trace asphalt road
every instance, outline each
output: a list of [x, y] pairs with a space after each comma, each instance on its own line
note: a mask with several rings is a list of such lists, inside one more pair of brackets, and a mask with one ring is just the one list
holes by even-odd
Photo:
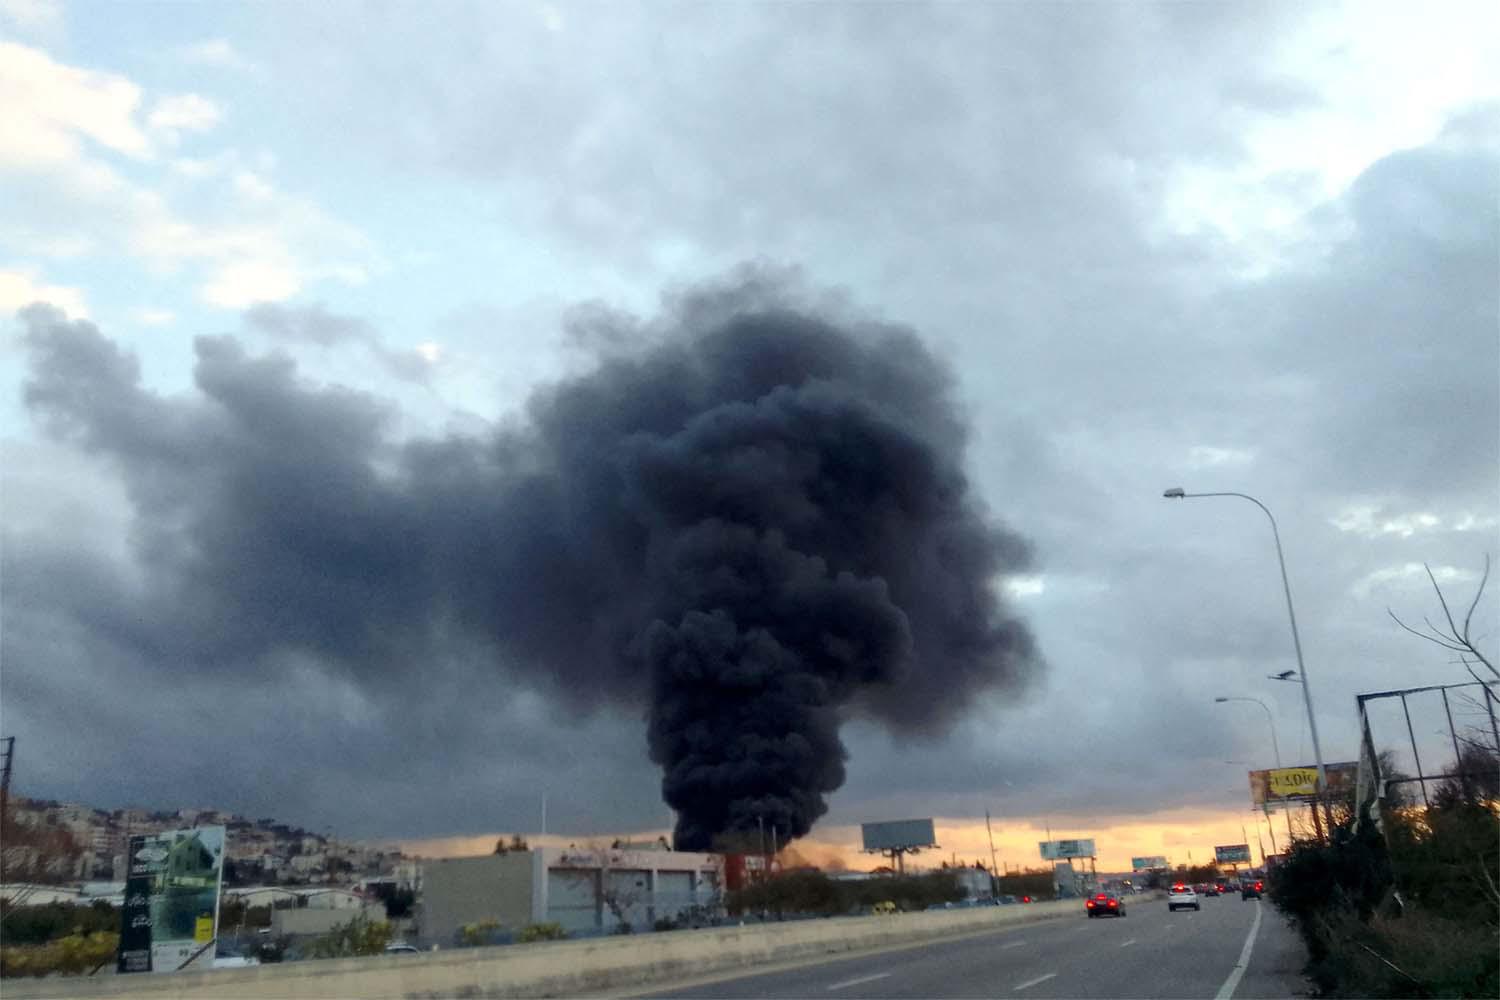
[[725, 998], [796, 998], [1013, 997], [1023, 1000], [1038, 998], [1267, 998], [1306, 995], [1300, 969], [1306, 957], [1301, 942], [1267, 902], [1242, 900], [1237, 896], [1202, 899], [1202, 910], [1169, 913], [1164, 899], [1134, 902], [1124, 918], [1087, 919], [1080, 901], [1078, 918], [1027, 924], [978, 936], [694, 984], [647, 994], [654, 997]]

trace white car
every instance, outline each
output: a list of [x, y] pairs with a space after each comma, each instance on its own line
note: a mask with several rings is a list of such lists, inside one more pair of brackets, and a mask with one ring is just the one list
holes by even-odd
[[1201, 908], [1198, 895], [1192, 886], [1178, 883], [1170, 887], [1168, 894], [1169, 911], [1174, 911], [1180, 908], [1190, 908], [1198, 912]]

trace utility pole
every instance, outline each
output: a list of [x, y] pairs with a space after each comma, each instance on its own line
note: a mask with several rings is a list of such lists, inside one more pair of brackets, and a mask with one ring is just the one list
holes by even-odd
[[11, 782], [15, 737], [11, 736], [3, 739], [5, 745], [3, 769], [0, 773], [0, 823], [8, 815], [9, 791]]
[[986, 827], [992, 863], [990, 871], [992, 883], [992, 895], [998, 894], [998, 867], [989, 811], [987, 808], [985, 815], [986, 821]]

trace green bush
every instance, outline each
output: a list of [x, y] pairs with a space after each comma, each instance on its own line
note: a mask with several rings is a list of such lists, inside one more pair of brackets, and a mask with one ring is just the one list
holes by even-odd
[[1308, 973], [1320, 995], [1343, 997], [1500, 997], [1500, 953], [1496, 949], [1500, 910], [1494, 887], [1500, 884], [1500, 817], [1485, 807], [1458, 801], [1440, 808], [1395, 810], [1384, 814], [1384, 837], [1369, 824], [1353, 831], [1345, 824], [1334, 831], [1330, 845], [1301, 842], [1269, 879], [1268, 898], [1293, 921], [1308, 948]]
[[56, 973], [62, 975], [81, 975], [91, 973], [106, 964], [115, 960], [119, 937], [117, 933], [100, 931], [89, 934], [73, 934], [64, 936], [40, 945], [21, 946], [0, 948], [0, 977], [34, 976], [41, 977]]
[[780, 917], [788, 915], [835, 915], [858, 911], [866, 911], [877, 902], [890, 900], [903, 910], [921, 910], [932, 904], [956, 901], [963, 898], [963, 893], [952, 873], [938, 872], [919, 876], [881, 877], [855, 881], [836, 881], [818, 871], [798, 870], [755, 883], [729, 894], [726, 902], [730, 913], [765, 913]]
[[541, 941], [561, 940], [567, 938], [567, 932], [558, 922], [546, 922], [548, 923], [529, 924], [522, 928], [518, 937], [519, 943], [529, 943]]
[[120, 913], [106, 901], [98, 900], [90, 904], [57, 902], [37, 905], [11, 906], [8, 902], [0, 904], [0, 919], [3, 923], [3, 942], [8, 945], [41, 944], [70, 935], [86, 935], [97, 932], [118, 932], [120, 924]]
[[308, 947], [308, 956], [316, 958], [328, 958], [375, 955], [381, 954], [392, 939], [392, 928], [389, 922], [372, 920], [361, 914], [351, 919], [348, 923], [338, 926], [328, 934], [313, 940]]

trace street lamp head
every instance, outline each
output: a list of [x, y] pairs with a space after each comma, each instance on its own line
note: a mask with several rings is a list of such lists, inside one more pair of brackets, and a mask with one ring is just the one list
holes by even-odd
[[1166, 490], [1162, 493], [1164, 498], [1185, 498], [1185, 492], [1183, 488], [1175, 487]]
[[1230, 700], [1226, 697], [1215, 697], [1214, 700], [1217, 703], [1224, 703]]

